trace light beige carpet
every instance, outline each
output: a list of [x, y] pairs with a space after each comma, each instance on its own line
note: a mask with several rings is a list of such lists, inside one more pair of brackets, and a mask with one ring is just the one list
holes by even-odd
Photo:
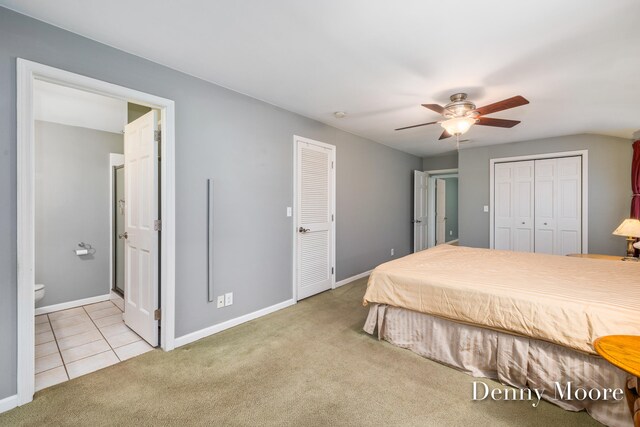
[[471, 402], [472, 377], [376, 339], [361, 331], [367, 310], [360, 305], [367, 279], [362, 280], [302, 301], [294, 306], [166, 353], [157, 350], [99, 371], [44, 390], [36, 394], [33, 402], [0, 415], [0, 425], [214, 425], [237, 426], [287, 425], [296, 426], [375, 426], [379, 425], [396, 426], [485, 426], [581, 426], [598, 424], [585, 413], [571, 413], [543, 401], [536, 409], [526, 402]]

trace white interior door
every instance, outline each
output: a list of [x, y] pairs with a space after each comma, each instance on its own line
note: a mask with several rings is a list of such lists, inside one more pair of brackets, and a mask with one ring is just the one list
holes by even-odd
[[535, 161], [535, 252], [540, 253], [554, 254], [557, 243], [557, 209], [556, 200], [558, 200], [557, 187], [557, 159], [545, 159]]
[[529, 252], [534, 252], [534, 202], [535, 198], [534, 189], [535, 184], [534, 173], [534, 161], [514, 162], [514, 177], [515, 181], [513, 198], [514, 204], [514, 212], [515, 216], [513, 226], [513, 238], [512, 247], [514, 251]]
[[427, 237], [428, 223], [427, 219], [428, 205], [427, 191], [428, 185], [428, 174], [424, 172], [414, 171], [414, 216], [413, 220], [414, 234], [414, 252], [420, 251], [428, 247]]
[[158, 346], [158, 322], [155, 318], [155, 311], [158, 307], [158, 234], [154, 226], [158, 216], [158, 143], [154, 140], [158, 122], [157, 111], [151, 111], [125, 127], [125, 239], [125, 307], [124, 320], [126, 324], [152, 346]]
[[582, 249], [582, 159], [580, 155], [571, 157], [535, 160], [536, 190], [535, 210], [536, 218], [535, 243], [536, 252], [560, 255], [565, 255], [571, 253], [581, 253]]
[[298, 300], [308, 297], [329, 289], [333, 287], [334, 279], [334, 235], [335, 215], [334, 211], [335, 201], [334, 195], [335, 181], [335, 147], [330, 145], [302, 138], [296, 138], [296, 222], [295, 226], [296, 240], [296, 270], [297, 296]]
[[514, 219], [513, 209], [514, 203], [512, 200], [513, 188], [513, 166], [509, 163], [496, 163], [494, 167], [494, 248], [501, 250], [512, 250], [512, 226]]
[[494, 249], [534, 252], [534, 161], [522, 161], [520, 162], [496, 163], [494, 169]]
[[445, 243], [446, 239], [446, 181], [443, 179], [436, 179], [436, 245]]
[[558, 195], [559, 199], [557, 203], [558, 209], [557, 219], [558, 241], [555, 253], [559, 255], [566, 255], [572, 253], [582, 253], [582, 156], [558, 158]]

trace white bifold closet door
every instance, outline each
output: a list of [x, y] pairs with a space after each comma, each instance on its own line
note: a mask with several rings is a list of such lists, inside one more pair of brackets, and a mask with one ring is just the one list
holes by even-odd
[[534, 161], [524, 161], [520, 162], [499, 163], [495, 165], [495, 180], [494, 203], [495, 208], [494, 245], [495, 249], [510, 250], [529, 252], [534, 252]]
[[571, 253], [581, 253], [582, 244], [581, 235], [582, 202], [581, 197], [582, 190], [581, 185], [581, 156], [561, 158], [537, 160], [535, 166], [535, 252], [552, 254], [565, 255]]
[[494, 249], [565, 255], [571, 253], [582, 253], [582, 156], [499, 163], [494, 165]]

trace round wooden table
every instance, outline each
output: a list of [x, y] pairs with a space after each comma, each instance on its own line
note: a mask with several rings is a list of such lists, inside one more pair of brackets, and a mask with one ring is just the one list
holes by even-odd
[[630, 410], [636, 427], [640, 427], [640, 398], [639, 394], [640, 374], [640, 336], [618, 335], [611, 335], [598, 338], [593, 343], [594, 347], [598, 354], [610, 363], [619, 368], [632, 375], [627, 382], [625, 393]]

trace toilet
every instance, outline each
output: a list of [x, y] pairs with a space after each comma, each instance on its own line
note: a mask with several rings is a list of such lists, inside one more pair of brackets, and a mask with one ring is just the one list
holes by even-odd
[[45, 285], [43, 284], [36, 284], [35, 287], [35, 301], [36, 303], [42, 299], [45, 295]]

